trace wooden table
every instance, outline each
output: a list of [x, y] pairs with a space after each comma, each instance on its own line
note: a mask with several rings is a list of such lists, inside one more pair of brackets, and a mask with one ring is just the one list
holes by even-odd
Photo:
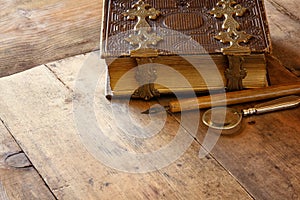
[[[191, 112], [185, 115], [190, 123], [181, 124], [181, 114], [167, 115], [165, 126], [158, 134], [148, 140], [136, 139], [129, 135], [122, 135], [119, 125], [114, 122], [117, 113], [112, 113], [111, 103], [104, 98], [104, 61], [99, 59], [97, 51], [55, 61], [60, 58], [97, 49], [101, 2], [95, 1], [74, 3], [68, 0], [60, 1], [25, 2], [16, 6], [8, 3], [2, 12], [8, 12], [0, 27], [2, 47], [0, 58], [0, 73], [2, 77], [35, 66], [39, 66], [17, 74], [0, 78], [0, 199], [218, 199], [300, 199], [300, 152], [299, 148], [300, 140], [300, 108], [257, 116], [246, 119], [243, 132], [237, 135], [220, 137], [211, 152], [205, 158], [199, 158], [199, 151], [206, 133], [206, 128], [201, 122], [194, 137], [191, 123], [200, 117], [198, 112]], [[110, 139], [123, 144], [123, 148], [129, 151], [143, 153], [161, 148], [173, 140], [179, 128], [183, 128], [181, 134], [193, 142], [188, 149], [176, 160], [165, 167], [146, 173], [130, 173], [113, 168], [95, 157], [87, 150], [97, 142], [85, 144], [82, 139], [84, 135], [78, 128], [79, 119], [86, 123], [86, 127], [92, 127], [91, 120], [78, 116], [74, 107], [79, 101], [86, 109], [92, 103], [98, 125], [107, 133]], [[293, 73], [284, 68], [274, 57], [269, 57], [268, 69], [271, 83], [276, 84], [299, 81], [297, 76], [300, 57], [296, 52], [299, 48], [299, 7], [296, 1], [267, 0], [266, 3], [274, 47], [274, 53]], [[136, 100], [131, 102], [130, 107], [131, 117], [138, 123], [144, 125], [149, 122], [149, 116], [139, 113], [158, 101], [145, 102]], [[87, 99], [91, 84], [95, 84], [94, 99]], [[165, 104], [167, 99], [162, 97], [158, 102]], [[12, 16], [16, 23], [7, 23]], [[99, 79], [98, 83], [84, 82]], [[66, 12], [60, 12], [63, 6]], [[236, 105], [242, 107], [251, 105]]]

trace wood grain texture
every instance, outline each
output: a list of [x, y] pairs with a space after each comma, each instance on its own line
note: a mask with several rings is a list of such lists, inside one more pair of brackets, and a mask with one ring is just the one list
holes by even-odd
[[0, 185], [0, 199], [3, 200], [9, 200], [5, 189], [2, 184], [1, 182]]
[[9, 1], [1, 0], [0, 23], [0, 77], [9, 75], [48, 62], [78, 54], [84, 53], [99, 48], [100, 29], [101, 25], [102, 2], [97, 0], [84, 1], [82, 0], [43, 0], [21, 1]]
[[300, 76], [300, 57], [298, 56], [300, 51], [300, 15], [299, 10], [300, 8], [299, 1], [295, 0], [288, 0], [290, 1], [282, 0], [265, 0], [265, 2], [269, 24], [271, 32], [271, 38], [273, 49], [273, 55], [277, 57], [284, 65], [285, 67], [289, 68], [292, 72], [298, 76]]
[[[212, 152], [212, 154], [227, 170], [231, 172], [255, 199], [298, 199], [300, 194], [299, 173], [299, 151], [297, 147], [299, 146], [299, 123], [299, 108], [293, 110], [277, 112], [269, 114], [252, 117], [244, 119], [243, 130], [241, 134], [230, 137], [222, 136]], [[199, 140], [201, 141], [206, 131], [199, 131]], [[203, 125], [200, 130], [205, 130]]]
[[287, 68], [284, 68], [282, 63], [279, 59], [274, 56], [270, 55], [268, 55], [267, 58], [267, 64], [268, 68], [267, 69], [268, 73], [268, 77], [270, 84], [271, 85], [275, 85], [289, 83], [293, 83], [299, 81], [299, 77], [294, 73], [291, 71], [285, 69]]
[[15, 199], [22, 200], [29, 199], [27, 200], [36, 199], [55, 199], [54, 197], [30, 162], [17, 144], [3, 124], [0, 119], [0, 182], [0, 199], [3, 200]]
[[[1, 19], [0, 24], [0, 77], [5, 76], [31, 68], [35, 66], [66, 57], [87, 52], [99, 48], [100, 34], [101, 26], [102, 0], [93, 0], [89, 1], [77, 0], [63, 0], [61, 1], [55, 0], [11, 1], [7, 1], [1, 0], [2, 8], [0, 12]], [[274, 54], [289, 68], [299, 75], [300, 60], [294, 59], [299, 51], [299, 6], [297, 0], [289, 0], [288, 2], [283, 0], [265, 0], [266, 7], [272, 40]]]
[[[75, 81], [85, 81], [81, 79], [77, 79], [77, 75], [86, 61], [86, 56], [79, 56], [74, 58], [49, 64], [47, 68], [43, 66], [9, 77], [2, 78], [0, 85], [2, 94], [0, 98], [5, 104], [1, 105], [0, 114], [6, 121], [12, 133], [20, 143], [22, 148], [26, 151], [33, 164], [38, 170], [57, 198], [62, 199], [187, 199], [213, 199], [217, 198], [228, 199], [236, 198], [241, 199], [251, 199], [247, 192], [210, 156], [203, 159], [198, 158], [199, 146], [195, 141], [180, 158], [167, 167], [148, 173], [128, 173], [119, 171], [104, 165], [90, 154], [79, 135], [75, 126], [72, 105], [73, 100], [88, 102], [84, 101], [88, 90], [92, 86], [88, 85], [81, 90], [74, 92]], [[103, 75], [97, 87], [95, 98], [95, 112], [100, 126], [108, 132], [111, 139], [125, 145], [124, 148], [132, 151], [143, 152], [155, 149], [167, 144], [175, 135], [179, 125], [170, 115], [167, 119], [166, 126], [159, 135], [149, 139], [149, 144], [140, 139], [132, 139], [128, 136], [118, 137], [121, 133], [114, 121], [114, 117], [110, 111], [110, 104], [104, 97], [104, 62], [99, 60], [98, 51], [94, 56], [94, 61], [86, 63], [94, 76]], [[140, 123], [147, 123], [148, 116], [139, 113], [149, 106], [149, 102], [133, 101], [132, 105], [133, 113], [132, 117]], [[193, 140], [184, 129], [182, 135]], [[95, 142], [91, 139], [90, 146]], [[17, 90], [20, 95], [14, 95]]]
[[[227, 136], [221, 136], [211, 153], [220, 163], [220, 164], [234, 176], [255, 199], [299, 199], [300, 193], [300, 166], [299, 149], [300, 139], [299, 135], [300, 131], [300, 107], [294, 109], [260, 115], [244, 118], [241, 128], [236, 134]], [[271, 58], [268, 62], [275, 64], [268, 66], [273, 69], [268, 71], [272, 81], [272, 85], [292, 82], [300, 79], [286, 69]], [[207, 128], [202, 122], [199, 127], [197, 138], [200, 144], [203, 144], [203, 140], [207, 133]], [[253, 107], [256, 103], [252, 102], [247, 104], [231, 106], [238, 109]], [[193, 112], [189, 112], [190, 122], [200, 116]], [[166, 105], [169, 99], [161, 99], [161, 104]], [[181, 114], [174, 114], [178, 121], [180, 121]]]

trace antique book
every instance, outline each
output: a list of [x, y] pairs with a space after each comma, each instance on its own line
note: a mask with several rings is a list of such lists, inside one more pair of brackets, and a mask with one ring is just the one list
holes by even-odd
[[246, 88], [255, 88], [268, 86], [265, 54], [269, 53], [270, 49], [269, 31], [263, 1], [259, 0], [244, 1], [238, 0], [163, 0], [138, 0], [134, 1], [126, 0], [104, 0], [104, 6], [101, 43], [101, 56], [106, 60], [107, 68], [107, 97], [122, 95], [131, 95], [138, 98], [149, 99], [164, 93], [189, 92], [199, 92], [214, 89], [226, 88], [230, 90], [240, 90]]

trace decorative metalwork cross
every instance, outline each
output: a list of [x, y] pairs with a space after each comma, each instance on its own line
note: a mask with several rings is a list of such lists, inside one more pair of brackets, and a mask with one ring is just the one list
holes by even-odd
[[146, 20], [149, 16], [150, 19], [155, 19], [161, 14], [160, 11], [156, 10], [155, 8], [151, 8], [151, 6], [150, 5], [145, 3], [141, 0], [139, 0], [139, 1], [131, 7], [134, 9], [130, 9], [123, 13], [123, 15], [127, 16], [127, 18], [132, 20], [136, 19], [137, 16], [138, 20], [138, 21], [134, 28], [137, 30], [137, 29], [144, 28], [150, 28], [150, 26], [147, 22]]
[[130, 56], [134, 58], [138, 64], [135, 77], [137, 82], [141, 85], [134, 93], [132, 96], [148, 100], [153, 97], [159, 96], [159, 92], [155, 87], [153, 82], [156, 80], [157, 76], [155, 67], [151, 65], [152, 59], [158, 56], [158, 51], [147, 46], [150, 45], [156, 45], [159, 41], [163, 39], [154, 33], [151, 32], [152, 30], [146, 19], [156, 19], [160, 14], [160, 12], [154, 8], [140, 0], [132, 6], [133, 7], [122, 14], [130, 20], [138, 19], [138, 21], [134, 27], [134, 33], [130, 35], [124, 39], [132, 45], [138, 45], [138, 48], [130, 52]]
[[128, 19], [133, 20], [137, 18], [138, 18], [138, 21], [134, 28], [135, 31], [138, 31], [137, 34], [131, 35], [127, 38], [124, 39], [129, 42], [132, 45], [138, 45], [138, 48], [135, 50], [141, 49], [145, 49], [149, 48], [148, 45], [153, 44], [151, 45], [156, 45], [162, 38], [158, 36], [154, 33], [150, 33], [151, 29], [152, 30], [150, 26], [146, 20], [147, 18], [151, 19], [155, 19], [160, 15], [160, 11], [156, 10], [155, 8], [151, 8], [151, 6], [150, 5], [145, 3], [141, 0], [139, 0], [137, 3], [132, 6], [132, 9], [130, 9], [123, 13], [124, 16], [127, 16]]
[[214, 15], [217, 18], [222, 18], [224, 15], [225, 19], [225, 20], [222, 26], [223, 29], [226, 29], [226, 31], [218, 33], [220, 34], [214, 37], [219, 40], [223, 43], [230, 43], [230, 47], [222, 48], [222, 52], [226, 55], [245, 55], [250, 54], [251, 51], [249, 47], [240, 46], [239, 44], [243, 42], [246, 43], [252, 38], [252, 35], [248, 34], [244, 31], [239, 31], [240, 27], [240, 24], [234, 19], [234, 15], [237, 16], [243, 16], [247, 9], [236, 3], [236, 1], [232, 0], [221, 0], [217, 3], [217, 7], [214, 7], [210, 14]]

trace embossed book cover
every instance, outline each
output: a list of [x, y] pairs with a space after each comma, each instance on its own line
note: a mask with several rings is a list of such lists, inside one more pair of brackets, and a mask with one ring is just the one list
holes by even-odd
[[[259, 0], [236, 1], [230, 0], [213, 0], [209, 1], [201, 0], [139, 0], [135, 1], [123, 0], [105, 0], [104, 5], [104, 18], [102, 32], [102, 56], [107, 62], [107, 96], [129, 94], [135, 97], [149, 99], [162, 93], [168, 93], [176, 91], [186, 92], [191, 91], [201, 91], [226, 87], [229, 90], [239, 90], [245, 88], [267, 87], [265, 53], [269, 52], [270, 48], [269, 33], [263, 1]], [[221, 80], [214, 76], [217, 72]]]

